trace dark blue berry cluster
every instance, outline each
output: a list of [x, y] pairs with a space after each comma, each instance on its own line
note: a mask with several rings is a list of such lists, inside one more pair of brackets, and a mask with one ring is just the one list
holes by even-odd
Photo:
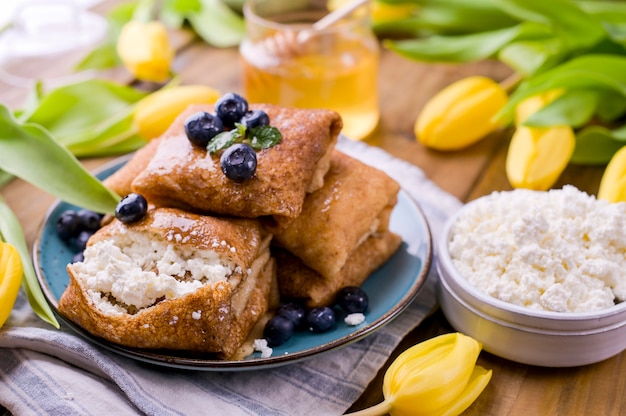
[[[257, 167], [257, 159], [255, 150], [248, 143], [234, 143], [237, 139], [241, 139], [247, 130], [269, 126], [270, 122], [269, 116], [263, 110], [250, 110], [246, 99], [235, 93], [226, 93], [215, 104], [215, 114], [204, 112], [195, 113], [185, 121], [185, 132], [190, 142], [199, 147], [217, 150], [226, 149], [222, 154], [220, 160], [221, 168], [226, 177], [235, 182], [242, 182], [253, 177]], [[220, 140], [219, 135], [231, 131], [235, 133], [227, 135]], [[215, 141], [220, 142], [214, 146]]]
[[365, 313], [369, 305], [368, 295], [360, 288], [355, 286], [343, 287], [338, 293], [335, 304], [336, 308], [327, 306], [317, 307], [308, 310], [301, 303], [295, 302], [283, 303], [276, 311], [274, 315], [265, 325], [263, 335], [270, 347], [275, 347], [283, 344], [289, 340], [295, 332], [307, 330], [313, 333], [323, 333], [333, 329], [337, 322], [337, 308], [348, 314], [355, 313]]
[[103, 215], [89, 210], [66, 210], [61, 213], [56, 223], [56, 231], [58, 235], [75, 253], [71, 262], [81, 261], [83, 252], [90, 237], [94, 233], [100, 228]]

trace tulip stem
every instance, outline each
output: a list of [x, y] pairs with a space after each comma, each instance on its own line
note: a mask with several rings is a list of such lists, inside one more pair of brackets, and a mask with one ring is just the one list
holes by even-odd
[[516, 72], [515, 72], [501, 82], [500, 83], [501, 89], [502, 87], [505, 91], [509, 92], [518, 86], [521, 81], [522, 81], [523, 77], [522, 75]]
[[355, 412], [344, 415], [346, 416], [380, 416], [389, 413], [392, 408], [392, 401], [386, 400], [374, 406]]

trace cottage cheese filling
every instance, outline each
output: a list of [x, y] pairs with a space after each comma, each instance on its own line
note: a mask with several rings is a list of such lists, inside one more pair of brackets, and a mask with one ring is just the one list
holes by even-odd
[[511, 192], [497, 192], [473, 202], [451, 228], [449, 250], [454, 265], [469, 282], [485, 293], [501, 300], [533, 309], [563, 312], [588, 312], [608, 308], [626, 299], [626, 203], [609, 204], [568, 185], [559, 190], [540, 192], [519, 189]]
[[213, 251], [187, 249], [170, 242], [161, 240], [145, 233], [127, 233], [114, 239], [109, 239], [95, 243], [87, 248], [84, 253], [84, 261], [72, 265], [76, 277], [98, 309], [107, 314], [131, 313], [154, 304], [160, 300], [180, 297], [193, 292], [205, 284], [210, 284], [225, 280], [233, 273], [233, 269], [224, 263], [218, 254]]

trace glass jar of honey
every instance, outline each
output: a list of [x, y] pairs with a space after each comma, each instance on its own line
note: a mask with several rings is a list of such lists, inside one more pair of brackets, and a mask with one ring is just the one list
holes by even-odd
[[342, 117], [344, 125], [343, 134], [349, 138], [359, 140], [369, 135], [378, 124], [379, 110], [377, 80], [380, 49], [377, 40], [370, 27], [368, 1], [362, 4], [347, 15], [329, 26], [316, 24], [320, 19], [329, 14], [329, 2], [322, 0], [249, 0], [244, 6], [247, 34], [240, 47], [243, 66], [243, 81], [244, 93], [250, 102], [267, 103], [303, 108], [325, 108], [337, 111]]

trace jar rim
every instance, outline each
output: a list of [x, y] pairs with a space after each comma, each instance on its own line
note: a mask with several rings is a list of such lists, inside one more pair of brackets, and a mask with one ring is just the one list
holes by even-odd
[[[243, 6], [243, 14], [246, 20], [260, 26], [278, 31], [312, 31], [331, 32], [350, 25], [357, 25], [368, 19], [368, 13], [364, 13], [363, 17], [357, 18], [356, 12], [364, 7], [368, 7], [367, 2], [361, 7], [357, 9], [346, 18], [339, 23], [333, 25], [322, 30], [316, 30], [313, 26], [316, 20], [304, 23], [288, 23], [277, 21], [261, 15], [254, 10], [254, 7], [265, 0], [248, 0]], [[323, 12], [316, 16], [318, 20], [326, 15]], [[329, 13], [328, 9], [321, 9], [320, 7], [319, 12], [325, 11]]]

